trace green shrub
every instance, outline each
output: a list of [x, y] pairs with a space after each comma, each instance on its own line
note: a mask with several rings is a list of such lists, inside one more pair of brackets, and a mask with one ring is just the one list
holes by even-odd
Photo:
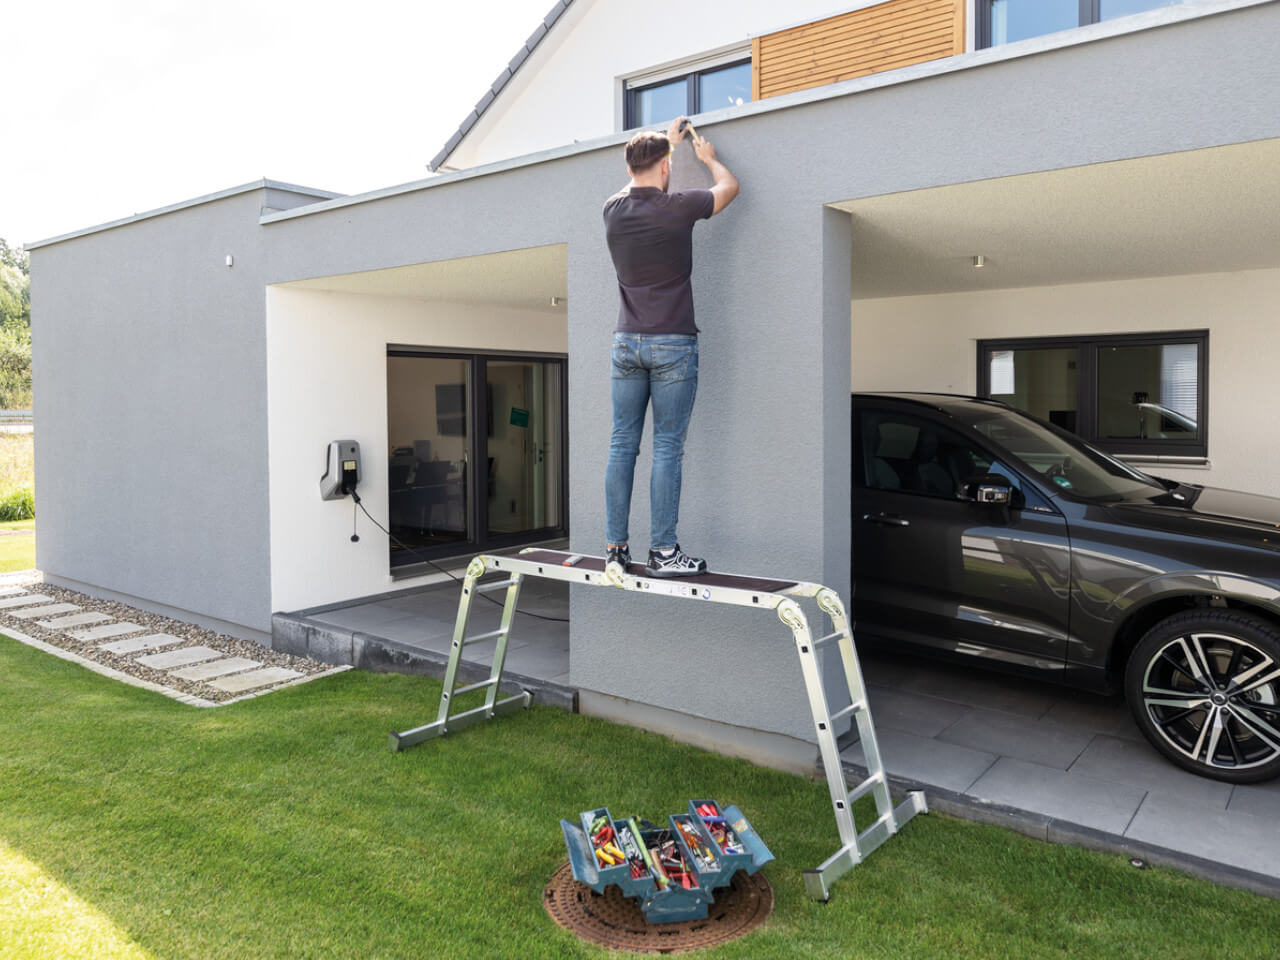
[[16, 490], [0, 500], [0, 522], [8, 522], [31, 519], [35, 516], [33, 491], [29, 487]]

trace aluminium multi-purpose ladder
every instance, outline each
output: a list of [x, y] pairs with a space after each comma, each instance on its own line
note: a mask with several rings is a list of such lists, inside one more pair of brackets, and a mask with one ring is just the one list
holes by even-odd
[[[836, 592], [820, 584], [762, 579], [711, 573], [689, 578], [661, 579], [644, 576], [642, 564], [634, 564], [625, 572], [616, 565], [606, 568], [604, 558], [584, 556], [566, 565], [576, 555], [533, 548], [514, 556], [481, 555], [474, 558], [467, 568], [436, 721], [390, 736], [392, 750], [399, 750], [503, 713], [529, 706], [533, 696], [528, 690], [498, 699], [510, 633], [525, 576], [612, 587], [663, 596], [773, 610], [793, 634], [812, 713], [817, 741], [842, 846], [817, 868], [803, 871], [806, 888], [812, 898], [827, 901], [833, 882], [864, 859], [918, 813], [928, 812], [923, 792], [911, 791], [895, 808], [880, 755], [865, 688], [845, 608]], [[852, 789], [845, 782], [835, 726], [848, 716], [856, 723], [868, 776]], [[832, 643], [838, 648], [851, 703], [833, 714], [829, 709], [817, 653]], [[466, 636], [475, 595], [506, 590], [499, 629], [473, 636]], [[487, 640], [497, 641], [488, 679], [479, 682], [456, 686], [464, 648]], [[811, 597], [831, 621], [834, 632], [815, 639], [798, 600]], [[853, 802], [869, 793], [874, 797], [878, 819], [860, 832], [854, 823]], [[461, 695], [484, 689], [483, 705], [454, 714], [453, 705]], [[503, 579], [480, 584], [481, 578], [491, 571], [507, 575]]]

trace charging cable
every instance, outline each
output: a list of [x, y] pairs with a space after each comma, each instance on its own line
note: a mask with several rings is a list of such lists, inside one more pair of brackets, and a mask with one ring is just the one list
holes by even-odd
[[[417, 550], [406, 544], [385, 528], [371, 515], [354, 489], [348, 491], [353, 499], [353, 533], [351, 538], [353, 542], [359, 539], [355, 531], [356, 514], [355, 507], [362, 511], [373, 525], [387, 536], [390, 541], [461, 585], [465, 582], [454, 574], [423, 555]], [[568, 623], [570, 619], [544, 615], [517, 609], [516, 612], [525, 616], [552, 622]], [[499, 608], [505, 605], [486, 594], [477, 594]]]

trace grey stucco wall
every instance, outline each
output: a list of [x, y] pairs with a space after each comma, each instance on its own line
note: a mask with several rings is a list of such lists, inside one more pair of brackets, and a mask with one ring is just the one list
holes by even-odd
[[[608, 346], [616, 313], [616, 286], [603, 239], [599, 204], [625, 182], [620, 145], [610, 145], [248, 227], [239, 200], [212, 205], [190, 224], [173, 216], [36, 251], [33, 260], [37, 331], [37, 421], [58, 453], [38, 456], [42, 503], [42, 564], [84, 572], [80, 579], [257, 624], [268, 617], [262, 284], [560, 243], [568, 244], [572, 548], [597, 554], [603, 539], [603, 474], [608, 438]], [[702, 338], [702, 376], [686, 456], [680, 539], [720, 570], [825, 582], [849, 598], [850, 220], [824, 204], [880, 194], [1280, 136], [1279, 4], [865, 90], [852, 81], [827, 99], [780, 98], [772, 111], [754, 105], [699, 125], [743, 183], [743, 195], [723, 214], [695, 229], [695, 297]], [[571, 604], [571, 681], [587, 689], [735, 724], [812, 739], [812, 726], [790, 637], [773, 616], [575, 587]], [[632, 521], [636, 549], [646, 548], [648, 453], [639, 463]], [[221, 264], [229, 241], [240, 245], [235, 278]], [[858, 353], [874, 363], [876, 344], [860, 344]], [[126, 447], [136, 467], [120, 465]]]
[[36, 492], [40, 521], [36, 564], [51, 578], [193, 614], [199, 619], [249, 635], [270, 630], [266, 422], [266, 383], [262, 233], [258, 221], [264, 206], [286, 208], [311, 199], [281, 190], [256, 189], [45, 246], [31, 253], [36, 439]]

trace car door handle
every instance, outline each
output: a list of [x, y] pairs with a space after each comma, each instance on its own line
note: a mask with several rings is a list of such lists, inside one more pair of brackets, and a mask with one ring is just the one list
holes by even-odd
[[909, 526], [910, 522], [906, 519], [881, 513], [879, 514], [864, 514], [863, 520], [891, 526], [904, 527]]

